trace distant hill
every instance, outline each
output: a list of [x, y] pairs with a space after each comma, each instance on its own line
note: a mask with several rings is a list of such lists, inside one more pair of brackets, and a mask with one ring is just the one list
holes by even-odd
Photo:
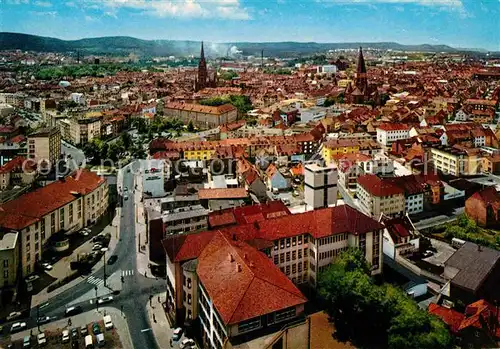
[[[192, 41], [168, 40], [144, 40], [125, 36], [90, 38], [75, 40], [68, 40], [17, 33], [0, 32], [0, 50], [20, 49], [29, 51], [48, 52], [72, 52], [79, 51], [85, 54], [91, 54], [128, 55], [132, 53], [142, 56], [167, 56], [171, 55], [178, 56], [199, 55], [200, 42]], [[304, 42], [267, 42], [261, 43], [236, 42], [232, 43], [205, 43], [205, 50], [208, 56], [215, 57], [225, 56], [229, 53], [238, 51], [245, 55], [260, 55], [263, 49], [266, 56], [273, 56], [280, 57], [305, 55], [335, 49], [355, 49], [361, 46], [366, 48], [387, 49], [406, 51], [435, 52], [459, 52], [459, 50], [446, 45], [404, 45], [392, 42], [364, 43], [326, 43]]]

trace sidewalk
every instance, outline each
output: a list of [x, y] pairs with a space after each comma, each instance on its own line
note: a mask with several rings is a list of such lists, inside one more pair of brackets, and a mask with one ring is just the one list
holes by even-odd
[[[81, 282], [85, 282], [87, 277], [87, 276], [83, 277], [79, 277], [63, 286], [56, 289], [49, 293], [46, 288], [42, 290], [38, 293], [32, 296], [31, 303], [32, 308], [43, 303], [65, 291], [75, 286]], [[111, 223], [112, 224], [107, 226], [101, 231], [105, 234], [110, 232], [111, 238], [106, 255], [107, 258], [112, 255], [116, 247], [120, 237], [121, 208], [117, 207], [116, 210], [116, 214]], [[75, 253], [81, 253], [89, 249], [88, 241], [81, 246], [76, 249], [72, 255], [64, 258], [57, 263], [69, 258], [68, 260], [64, 261], [63, 265], [67, 267], [67, 271], [57, 269], [58, 274], [57, 276], [59, 280], [70, 274], [71, 272], [69, 264], [69, 260], [73, 260]], [[92, 269], [92, 273], [93, 273], [102, 266], [102, 261], [99, 261]], [[57, 267], [53, 267], [55, 272]], [[60, 275], [61, 272], [65, 274]], [[61, 268], [65, 268], [62, 265]], [[57, 280], [53, 281], [57, 283]]]
[[[105, 307], [103, 308], [99, 308], [99, 311], [95, 310], [90, 311], [71, 317], [72, 326], [68, 326], [68, 318], [64, 318], [48, 324], [39, 326], [41, 330], [61, 331], [65, 329], [77, 328], [90, 323], [102, 320], [104, 315], [110, 315], [114, 326], [120, 338], [120, 340], [124, 349], [134, 349], [132, 343], [131, 337], [125, 317], [121, 315], [121, 311], [111, 307]], [[30, 331], [35, 336], [39, 333], [37, 328], [35, 328], [11, 335], [11, 340], [13, 341], [21, 339], [25, 336], [30, 335]]]
[[[152, 306], [149, 305], [149, 301], [146, 305], [146, 308], [152, 331], [156, 340], [157, 344], [160, 349], [179, 348], [179, 344], [175, 343], [172, 348], [170, 345], [170, 341], [172, 337], [174, 329], [171, 327], [164, 310], [162, 304], [166, 298], [166, 292], [155, 294], [152, 299]], [[160, 302], [157, 301], [159, 296]]]

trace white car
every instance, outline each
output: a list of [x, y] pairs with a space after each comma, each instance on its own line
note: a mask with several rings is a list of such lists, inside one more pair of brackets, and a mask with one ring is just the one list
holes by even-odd
[[113, 297], [111, 296], [105, 296], [107, 297], [103, 297], [97, 300], [98, 304], [103, 304], [108, 303], [113, 301]]
[[13, 320], [21, 316], [22, 315], [21, 312], [12, 312], [7, 316], [6, 320], [9, 321]]
[[109, 330], [113, 328], [113, 324], [111, 320], [111, 316], [109, 315], [105, 316], [104, 315], [103, 319], [106, 331], [107, 330]]
[[183, 349], [190, 349], [196, 346], [194, 340], [186, 338], [180, 344], [180, 348]]
[[52, 270], [53, 266], [48, 263], [43, 263], [41, 264], [45, 271], [46, 270], [48, 271]]
[[99, 244], [95, 244], [92, 249], [93, 251], [97, 251], [101, 249], [102, 247], [103, 246]]
[[69, 332], [68, 330], [64, 330], [62, 333], [62, 343], [65, 343], [69, 342], [70, 339]]
[[37, 339], [38, 345], [41, 346], [46, 344], [47, 343], [47, 339], [46, 338], [45, 333], [41, 332], [43, 333], [38, 334]]
[[13, 333], [21, 331], [25, 329], [26, 327], [26, 323], [24, 322], [17, 322], [13, 324], [12, 323], [11, 329], [11, 333]]

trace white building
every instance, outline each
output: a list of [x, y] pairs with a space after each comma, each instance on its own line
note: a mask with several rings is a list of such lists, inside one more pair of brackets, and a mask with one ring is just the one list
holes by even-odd
[[143, 186], [143, 192], [147, 195], [151, 197], [161, 197], [165, 195], [165, 191], [164, 187], [165, 181], [165, 164], [164, 160], [142, 160], [141, 163], [141, 167]]
[[456, 113], [455, 120], [456, 121], [467, 121], [469, 117], [467, 113], [462, 109], [461, 109]]
[[399, 257], [405, 257], [419, 251], [419, 237], [416, 229], [410, 219], [406, 216], [390, 218], [382, 214], [379, 220], [385, 226], [383, 234], [383, 254], [396, 261]]
[[317, 73], [320, 74], [335, 74], [337, 71], [337, 66], [335, 65], [323, 65], [317, 67]]
[[409, 138], [409, 127], [404, 124], [384, 124], [379, 126], [376, 130], [377, 134], [377, 142], [384, 146], [388, 146], [397, 140], [401, 140]]
[[85, 105], [86, 103], [85, 97], [84, 94], [80, 93], [72, 93], [71, 96], [71, 100], [80, 105]]
[[331, 205], [336, 206], [338, 189], [337, 187], [338, 179], [338, 172], [336, 166], [332, 164], [326, 167], [322, 167], [315, 164], [310, 164], [305, 166], [305, 201], [306, 205], [314, 209], [328, 207]]

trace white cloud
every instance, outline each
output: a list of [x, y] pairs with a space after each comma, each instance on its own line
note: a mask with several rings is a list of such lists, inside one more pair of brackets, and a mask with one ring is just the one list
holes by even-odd
[[29, 11], [30, 14], [38, 16], [52, 17], [56, 17], [57, 15], [57, 11]]
[[34, 5], [41, 7], [52, 7], [52, 3], [47, 1], [36, 1], [35, 0]]
[[105, 12], [116, 13], [116, 9], [123, 8], [141, 11], [146, 14], [162, 17], [192, 17], [217, 18], [241, 20], [247, 20], [251, 18], [247, 8], [242, 7], [240, 0], [108, 0], [104, 2], [97, 0], [91, 0], [87, 3], [87, 7], [92, 6], [89, 2], [97, 3], [101, 7], [106, 7]]
[[412, 4], [428, 6], [445, 7], [463, 7], [462, 0], [316, 0], [322, 2], [330, 2], [343, 4], [347, 5], [366, 4], [382, 3], [389, 4]]
[[97, 20], [95, 18], [89, 15], [85, 15], [84, 17], [85, 21], [89, 22]]

